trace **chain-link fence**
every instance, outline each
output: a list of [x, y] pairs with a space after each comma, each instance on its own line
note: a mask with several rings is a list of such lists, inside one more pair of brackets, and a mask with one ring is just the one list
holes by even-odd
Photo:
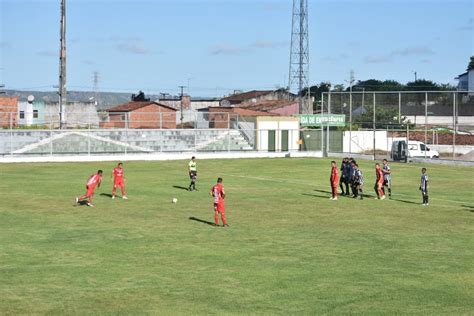
[[[327, 131], [336, 130], [342, 132], [343, 144], [342, 152], [350, 154], [369, 154], [376, 158], [388, 157], [396, 160], [401, 156], [402, 160], [416, 157], [427, 158], [474, 160], [474, 92], [447, 91], [431, 92], [433, 91], [377, 92], [359, 91], [355, 92], [334, 92], [324, 93], [318, 112], [334, 114], [344, 114], [346, 118], [346, 126], [341, 128], [327, 128]], [[328, 146], [327, 151], [335, 151]]]

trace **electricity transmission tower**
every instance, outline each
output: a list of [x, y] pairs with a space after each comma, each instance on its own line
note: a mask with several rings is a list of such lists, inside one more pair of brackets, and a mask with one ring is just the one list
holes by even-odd
[[[308, 4], [307, 0], [293, 0], [292, 25], [289, 71], [289, 81], [288, 88], [290, 92], [294, 92], [299, 95], [299, 110], [300, 114], [305, 114], [312, 113], [312, 106], [309, 101], [309, 51], [308, 28]], [[307, 93], [308, 101], [303, 100], [303, 89], [307, 89], [308, 89]]]
[[66, 90], [66, 0], [61, 0], [61, 8], [60, 31], [60, 49], [59, 82], [59, 103], [60, 129], [64, 128], [65, 121], [65, 117], [64, 109], [66, 102], [67, 91]]

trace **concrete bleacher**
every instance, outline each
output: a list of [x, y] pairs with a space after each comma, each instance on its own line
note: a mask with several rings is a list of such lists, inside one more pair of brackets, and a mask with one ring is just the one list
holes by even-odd
[[58, 155], [87, 154], [91, 155], [104, 154], [143, 153], [166, 152], [207, 151], [246, 151], [255, 149], [246, 140], [242, 132], [238, 130], [216, 129], [190, 129], [168, 130], [154, 130], [150, 129], [140, 130], [121, 129], [112, 130], [93, 129], [95, 130], [53, 130], [24, 130], [0, 131], [0, 155]]

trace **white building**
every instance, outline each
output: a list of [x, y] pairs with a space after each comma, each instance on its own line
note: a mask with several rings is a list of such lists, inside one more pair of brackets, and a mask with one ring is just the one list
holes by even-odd
[[458, 80], [458, 85], [457, 89], [460, 91], [470, 91], [469, 95], [474, 97], [474, 69], [471, 69], [455, 78], [456, 79]]

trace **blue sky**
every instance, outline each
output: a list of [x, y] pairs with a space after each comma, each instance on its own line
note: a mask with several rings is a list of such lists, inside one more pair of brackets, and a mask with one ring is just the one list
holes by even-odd
[[[233, 90], [266, 89], [287, 85], [291, 26], [291, 0], [136, 0], [67, 0], [67, 40], [68, 90], [91, 90], [93, 85], [93, 71], [99, 72], [99, 89], [108, 91], [135, 92], [140, 89], [148, 93], [166, 92], [177, 94], [179, 85], [189, 85], [190, 94], [196, 96], [222, 95]], [[413, 80], [415, 70], [419, 77], [442, 83], [454, 83], [454, 77], [465, 70], [470, 56], [474, 54], [474, 0], [309, 0], [310, 83], [326, 81], [336, 84], [348, 79], [350, 70], [354, 70], [356, 79], [393, 79], [403, 82]], [[59, 0], [0, 0], [0, 81], [8, 88], [50, 90], [58, 82], [59, 18]]]

